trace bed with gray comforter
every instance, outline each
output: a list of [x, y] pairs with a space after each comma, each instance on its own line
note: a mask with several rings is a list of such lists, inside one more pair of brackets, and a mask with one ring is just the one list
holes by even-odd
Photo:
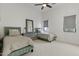
[[42, 40], [49, 41], [50, 42], [54, 40], [55, 36], [54, 35], [46, 34], [39, 33], [37, 36], [37, 38], [41, 39]]

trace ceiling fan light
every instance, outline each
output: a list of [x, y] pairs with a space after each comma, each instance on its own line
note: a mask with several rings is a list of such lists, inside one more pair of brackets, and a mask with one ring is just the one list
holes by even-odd
[[46, 4], [43, 4], [44, 7], [46, 7]]

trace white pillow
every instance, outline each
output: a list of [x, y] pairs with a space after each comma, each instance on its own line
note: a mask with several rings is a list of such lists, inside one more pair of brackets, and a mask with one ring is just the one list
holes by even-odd
[[20, 35], [20, 33], [18, 29], [9, 29], [9, 35], [12, 36]]

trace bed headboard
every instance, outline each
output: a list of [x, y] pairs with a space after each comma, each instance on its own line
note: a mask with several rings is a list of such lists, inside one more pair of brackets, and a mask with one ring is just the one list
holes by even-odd
[[7, 36], [9, 35], [9, 29], [18, 29], [21, 34], [21, 27], [4, 27], [4, 35]]

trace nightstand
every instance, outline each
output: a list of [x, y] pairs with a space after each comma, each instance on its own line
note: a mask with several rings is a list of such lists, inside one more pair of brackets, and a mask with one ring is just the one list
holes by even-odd
[[34, 40], [35, 39], [37, 39], [37, 37], [35, 33], [26, 33], [23, 35], [29, 37]]

